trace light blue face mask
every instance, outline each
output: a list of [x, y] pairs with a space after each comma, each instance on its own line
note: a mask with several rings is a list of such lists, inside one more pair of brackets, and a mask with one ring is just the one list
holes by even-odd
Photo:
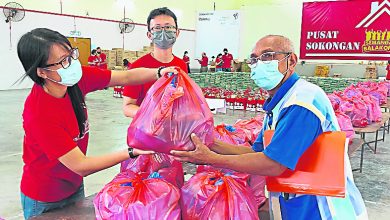
[[280, 61], [276, 60], [273, 60], [268, 63], [263, 63], [262, 61], [258, 60], [256, 64], [251, 67], [251, 78], [259, 87], [268, 91], [274, 89], [283, 79], [285, 75], [284, 74], [289, 70], [287, 70], [283, 73], [279, 72], [278, 65]]
[[79, 82], [82, 76], [82, 71], [81, 64], [78, 59], [76, 60], [72, 60], [71, 64], [67, 69], [61, 68], [57, 70], [52, 70], [48, 69], [46, 70], [53, 71], [57, 71], [57, 72], [61, 78], [61, 81], [57, 81], [50, 78], [46, 78], [48, 79], [59, 84], [70, 87], [71, 86], [72, 86]]

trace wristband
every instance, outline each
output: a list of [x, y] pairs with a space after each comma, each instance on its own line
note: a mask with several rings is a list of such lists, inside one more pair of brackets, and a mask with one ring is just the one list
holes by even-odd
[[163, 66], [159, 67], [157, 73], [157, 77], [160, 78], [162, 77], [161, 72], [161, 70], [165, 68], [166, 67]]
[[139, 156], [135, 156], [134, 153], [134, 148], [130, 147], [128, 149], [128, 153], [131, 159], [132, 158], [133, 159], [138, 157]]

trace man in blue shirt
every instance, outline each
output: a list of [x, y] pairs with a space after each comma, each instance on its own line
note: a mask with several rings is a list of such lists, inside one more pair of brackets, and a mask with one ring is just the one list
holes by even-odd
[[[295, 170], [297, 163], [303, 154], [313, 143], [320, 134], [324, 132], [340, 130], [331, 104], [323, 90], [316, 86], [299, 78], [298, 74], [294, 70], [298, 60], [291, 41], [287, 37], [276, 35], [269, 35], [260, 39], [256, 44], [249, 59], [252, 72], [252, 78], [258, 86], [268, 91], [270, 97], [265, 103], [263, 108], [267, 112], [264, 122], [263, 129], [251, 149], [228, 144], [216, 140], [210, 148], [206, 147], [195, 135], [191, 137], [196, 146], [195, 151], [174, 151], [170, 152], [180, 161], [187, 161], [199, 164], [209, 164], [217, 167], [226, 168], [246, 173], [267, 176], [280, 176], [286, 169]], [[342, 198], [297, 194], [288, 194], [281, 192], [270, 192], [270, 213], [273, 219], [366, 219], [367, 215], [363, 200], [353, 181], [352, 173], [348, 158], [345, 156], [346, 197]], [[263, 141], [264, 130], [274, 130], [274, 134], [269, 145], [264, 150]]]

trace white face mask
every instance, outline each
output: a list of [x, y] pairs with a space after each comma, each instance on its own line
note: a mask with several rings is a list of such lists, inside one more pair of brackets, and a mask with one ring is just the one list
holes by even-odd
[[279, 61], [277, 60], [273, 60], [268, 63], [263, 63], [262, 61], [258, 60], [256, 64], [251, 67], [251, 78], [259, 87], [268, 91], [273, 89], [278, 85], [279, 85], [285, 76], [285, 75], [288, 70], [287, 70], [283, 73], [279, 72], [278, 66], [280, 61], [281, 61], [287, 58], [288, 56], [283, 59]]
[[48, 77], [47, 79], [48, 79], [59, 84], [70, 87], [74, 85], [79, 82], [82, 76], [82, 71], [81, 64], [78, 59], [76, 60], [72, 60], [71, 64], [67, 69], [61, 68], [57, 70], [52, 70], [48, 69], [46, 70], [53, 71], [57, 71], [61, 78], [61, 81], [57, 81], [52, 79]]

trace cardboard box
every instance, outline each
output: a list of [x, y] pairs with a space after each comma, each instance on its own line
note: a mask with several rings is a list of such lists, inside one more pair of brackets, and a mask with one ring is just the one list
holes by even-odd
[[132, 51], [126, 50], [123, 52], [123, 57], [135, 57], [137, 55], [136, 51]]
[[143, 49], [144, 52], [151, 52], [153, 49], [153, 47], [149, 46], [144, 46]]
[[141, 51], [137, 51], [137, 57], [141, 57], [149, 53], [147, 52]]

